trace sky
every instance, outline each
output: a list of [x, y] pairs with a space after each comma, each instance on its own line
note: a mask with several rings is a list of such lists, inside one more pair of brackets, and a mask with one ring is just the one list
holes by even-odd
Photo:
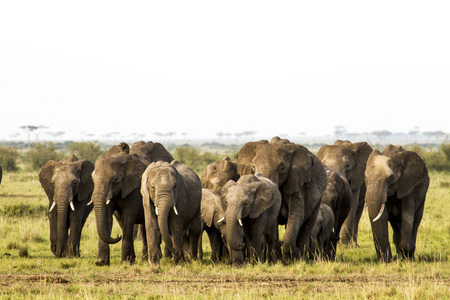
[[252, 130], [269, 139], [275, 135], [333, 135], [335, 126], [343, 126], [350, 132], [369, 132], [380, 130], [395, 132], [408, 132], [413, 130], [450, 132], [450, 1], [155, 1], [45, 1], [1, 1], [0, 6], [0, 140], [25, 139], [27, 134], [20, 127], [26, 125], [45, 126], [41, 132], [65, 132], [63, 139], [83, 139], [90, 135], [98, 139], [110, 132], [119, 132], [120, 136], [144, 136], [149, 138], [156, 132], [174, 132], [195, 137], [215, 137], [218, 132], [233, 133]]

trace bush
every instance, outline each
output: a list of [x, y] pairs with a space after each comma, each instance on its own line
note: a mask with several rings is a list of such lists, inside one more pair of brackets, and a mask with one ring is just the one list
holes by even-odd
[[406, 148], [411, 151], [414, 151], [420, 155], [424, 160], [427, 166], [430, 171], [434, 170], [435, 171], [450, 171], [450, 143], [443, 143], [437, 148], [429, 147], [428, 149], [424, 148], [416, 144]]
[[180, 162], [188, 166], [196, 172], [200, 176], [204, 169], [207, 165], [220, 160], [224, 157], [218, 154], [208, 153], [210, 152], [201, 153], [198, 149], [187, 146], [180, 146], [175, 149], [173, 154], [174, 158]]
[[0, 165], [4, 171], [15, 171], [18, 169], [17, 164], [17, 160], [19, 156], [19, 154], [16, 147], [5, 147], [0, 145]]
[[28, 151], [26, 155], [26, 160], [30, 162], [32, 169], [36, 170], [40, 170], [44, 166], [47, 161], [52, 160], [61, 160], [63, 156], [60, 152], [56, 152], [55, 147], [53, 142], [45, 142], [43, 143], [34, 143], [33, 148]]
[[96, 142], [74, 142], [68, 146], [68, 147], [70, 154], [74, 154], [76, 155], [78, 159], [84, 159], [94, 163], [99, 155], [103, 153], [99, 144], [95, 141]]

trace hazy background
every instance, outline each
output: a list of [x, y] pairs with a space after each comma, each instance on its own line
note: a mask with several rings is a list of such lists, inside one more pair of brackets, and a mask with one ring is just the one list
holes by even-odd
[[404, 133], [413, 140], [425, 133], [439, 133], [430, 139], [442, 139], [450, 130], [449, 113], [450, 103], [450, 1], [197, 1], [1, 1], [0, 9], [0, 140], [27, 140], [27, 131], [20, 128], [25, 125], [42, 126], [31, 138], [40, 140], [171, 139], [189, 140], [198, 138], [224, 141], [237, 138], [236, 133], [248, 139], [269, 138], [274, 135], [307, 137], [324, 136], [334, 140], [343, 131], [347, 138], [361, 139], [375, 132]]

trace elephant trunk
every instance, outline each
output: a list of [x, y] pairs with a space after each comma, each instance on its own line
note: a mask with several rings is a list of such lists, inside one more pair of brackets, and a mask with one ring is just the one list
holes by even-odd
[[160, 229], [161, 235], [166, 247], [170, 252], [175, 253], [173, 246], [172, 240], [169, 229], [169, 214], [173, 207], [175, 203], [174, 204], [173, 198], [171, 194], [159, 194], [155, 202], [157, 204], [156, 208], [158, 209], [158, 225]]
[[57, 234], [56, 249], [55, 253], [56, 257], [62, 257], [66, 250], [68, 237], [68, 228], [67, 223], [68, 207], [70, 200], [71, 202], [73, 197], [72, 194], [72, 190], [64, 192], [59, 192], [55, 193], [54, 203], [56, 203], [57, 217]]
[[104, 242], [109, 244], [113, 244], [118, 243], [121, 239], [121, 237], [113, 238], [110, 236], [110, 232], [109, 228], [110, 226], [108, 220], [106, 202], [108, 197], [108, 193], [104, 192], [100, 193], [93, 193], [92, 200], [94, 204], [97, 231], [100, 239]]
[[386, 208], [387, 194], [387, 189], [380, 186], [378, 182], [373, 184], [369, 184], [367, 188], [365, 200], [371, 224], [375, 247], [378, 258], [388, 263], [392, 258], [388, 235], [388, 213]]
[[245, 245], [243, 241], [244, 233], [243, 225], [240, 217], [240, 213], [238, 213], [237, 209], [233, 209], [232, 207], [228, 207], [225, 218], [226, 222], [226, 238], [229, 250], [239, 251], [243, 249]]

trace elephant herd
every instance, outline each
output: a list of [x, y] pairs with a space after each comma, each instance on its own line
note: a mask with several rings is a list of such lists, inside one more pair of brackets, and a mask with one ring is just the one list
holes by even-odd
[[[372, 149], [366, 142], [354, 143], [338, 140], [332, 145], [323, 145], [316, 155], [303, 146], [275, 137], [270, 141], [247, 142], [239, 151], [235, 160], [226, 157], [206, 167], [200, 178], [187, 166], [173, 159], [172, 155], [159, 143], [141, 141], [130, 145], [120, 142], [98, 157], [94, 164], [86, 160], [80, 160], [74, 155], [59, 161], [48, 161], [39, 174], [39, 180], [49, 200], [49, 215], [51, 250], [56, 257], [79, 257], [81, 231], [90, 212], [94, 210], [98, 235], [98, 256], [95, 262], [98, 266], [110, 264], [110, 245], [122, 240], [121, 261], [133, 263], [135, 259], [134, 241], [136, 230], [140, 230], [143, 241], [142, 258], [159, 267], [161, 256], [170, 257], [175, 263], [203, 258], [202, 235], [206, 230], [211, 246], [211, 260], [216, 261], [229, 261], [234, 265], [240, 265], [245, 261], [254, 262], [259, 261], [291, 263], [298, 259], [325, 259], [334, 260], [338, 244], [357, 244], [358, 225], [365, 204], [369, 214], [376, 252], [380, 260], [387, 262], [392, 260], [388, 234], [388, 221], [393, 229], [393, 239], [398, 255], [413, 260], [418, 227], [422, 217], [429, 180], [427, 168], [423, 160], [414, 152], [390, 145], [382, 152]], [[111, 237], [114, 217], [122, 230], [122, 236]], [[285, 225], [284, 236], [280, 236], [279, 225]], [[164, 254], [160, 249], [164, 241]]]

